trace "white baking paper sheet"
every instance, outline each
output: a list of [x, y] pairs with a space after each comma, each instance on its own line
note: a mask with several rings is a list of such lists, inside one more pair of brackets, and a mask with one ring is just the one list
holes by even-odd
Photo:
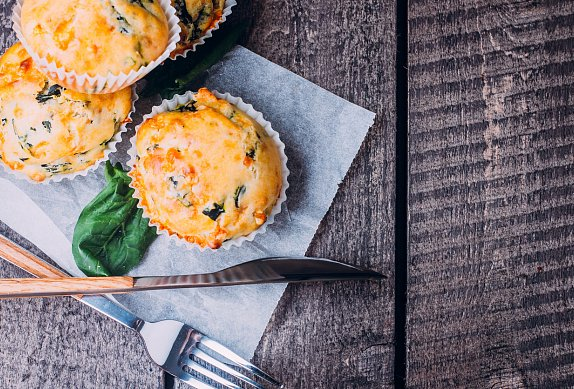
[[[304, 255], [321, 220], [329, 208], [338, 188], [374, 119], [374, 114], [333, 94], [242, 47], [238, 46], [209, 71], [205, 84], [209, 88], [241, 97], [269, 120], [285, 144], [290, 172], [287, 200], [282, 210], [265, 234], [258, 235], [255, 240], [225, 251], [210, 251], [188, 250], [177, 246], [161, 236], [153, 243], [140, 266], [131, 275], [161, 275], [211, 272], [245, 261], [261, 257], [283, 255]], [[284, 290], [285, 284], [170, 291], [159, 291], [117, 296], [118, 300], [135, 313], [147, 320], [173, 319], [182, 320], [231, 348], [246, 358], [252, 357], [264, 330]], [[101, 166], [94, 174], [47, 185], [33, 185], [2, 172], [0, 176], [16, 184], [43, 210], [67, 238], [71, 241], [75, 223], [83, 207], [100, 191], [104, 184], [103, 172]], [[0, 203], [0, 220], [4, 220], [17, 231], [25, 231], [32, 222], [39, 229], [45, 228], [39, 220], [30, 220], [24, 208]], [[77, 274], [70, 262], [71, 248], [51, 247], [58, 240], [45, 239], [34, 242], [46, 253], [60, 253], [53, 259], [64, 268]], [[158, 102], [141, 99], [136, 106], [139, 111], [136, 120]], [[127, 161], [126, 150], [129, 145], [125, 138], [112, 160]]]

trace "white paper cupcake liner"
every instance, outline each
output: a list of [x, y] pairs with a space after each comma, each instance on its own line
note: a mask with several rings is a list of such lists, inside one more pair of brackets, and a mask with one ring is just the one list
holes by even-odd
[[186, 58], [189, 53], [196, 51], [197, 46], [203, 45], [206, 39], [212, 37], [212, 32], [218, 30], [221, 24], [225, 22], [228, 16], [232, 14], [232, 8], [238, 3], [234, 0], [226, 0], [224, 7], [222, 11], [222, 15], [218, 22], [194, 43], [192, 47], [187, 49], [182, 52], [170, 57], [170, 59], [175, 60], [180, 57]]
[[66, 179], [71, 180], [78, 176], [85, 176], [94, 171], [100, 166], [100, 164], [108, 160], [111, 154], [117, 151], [117, 144], [122, 141], [122, 134], [127, 131], [127, 125], [133, 121], [131, 117], [135, 110], [135, 104], [139, 97], [136, 91], [136, 86], [131, 86], [132, 94], [131, 108], [126, 120], [118, 129], [112, 138], [107, 142], [103, 157], [85, 169], [71, 173], [63, 174], [56, 174], [40, 182], [33, 180], [25, 174], [17, 170], [13, 170], [0, 161], [0, 165], [4, 171], [9, 173], [15, 177], [34, 184], [40, 185], [60, 182]]
[[58, 67], [55, 62], [49, 62], [47, 59], [39, 57], [31, 48], [28, 44], [22, 33], [21, 22], [21, 13], [24, 0], [17, 0], [13, 10], [13, 28], [18, 38], [33, 59], [36, 66], [56, 82], [65, 87], [83, 93], [96, 94], [111, 93], [132, 85], [150, 72], [168, 58], [179, 42], [181, 29], [178, 24], [179, 20], [175, 15], [176, 11], [171, 5], [170, 0], [159, 0], [159, 3], [167, 17], [169, 32], [168, 45], [162, 54], [155, 60], [137, 70], [133, 70], [127, 73], [90, 76], [87, 74], [79, 74], [74, 71], [68, 71], [62, 67]]
[[[246, 241], [253, 241], [257, 235], [265, 233], [269, 225], [273, 223], [276, 215], [281, 212], [282, 205], [286, 200], [286, 190], [289, 188], [288, 177], [290, 173], [287, 167], [287, 157], [285, 153], [285, 144], [280, 140], [279, 133], [272, 129], [271, 123], [264, 119], [262, 113], [255, 110], [252, 105], [244, 102], [241, 98], [232, 96], [228, 93], [223, 94], [217, 91], [211, 91], [215, 96], [229, 102], [252, 118], [263, 127], [269, 136], [273, 139], [279, 150], [282, 167], [282, 188], [278, 199], [265, 223], [248, 235], [236, 238], [223, 242], [220, 248], [214, 249], [189, 242], [175, 234], [171, 234], [157, 223], [153, 223], [150, 216], [145, 207], [141, 206], [141, 195], [138, 189], [130, 184], [134, 191], [133, 197], [138, 200], [138, 208], [143, 209], [143, 216], [151, 220], [149, 226], [155, 226], [158, 234], [166, 236], [173, 241], [179, 246], [184, 246], [191, 249], [197, 249], [202, 252], [206, 250], [215, 251], [222, 249], [227, 250], [234, 246], [240, 247]], [[194, 92], [189, 91], [182, 95], [176, 95], [170, 100], [163, 100], [159, 106], [154, 106], [149, 114], [144, 115], [140, 124], [135, 128], [135, 132], [130, 140], [131, 146], [128, 152], [129, 158], [128, 165], [132, 170], [136, 162], [137, 151], [136, 146], [136, 139], [138, 131], [142, 124], [148, 119], [161, 113], [174, 110], [179, 106], [188, 102], [192, 99]]]

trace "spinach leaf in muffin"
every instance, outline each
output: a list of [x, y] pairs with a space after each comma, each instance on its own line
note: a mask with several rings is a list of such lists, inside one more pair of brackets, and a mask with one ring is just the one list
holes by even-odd
[[[143, 0], [130, 0], [128, 1], [132, 4], [135, 4], [143, 8], [145, 8], [144, 3], [143, 5]], [[149, 0], [147, 1], [150, 2]]]
[[36, 100], [40, 103], [44, 103], [49, 100], [54, 98], [60, 96], [63, 88], [59, 85], [57, 84], [49, 85], [48, 81], [46, 81], [44, 86], [42, 90], [36, 95]]
[[69, 162], [63, 162], [65, 163], [51, 164], [42, 164], [40, 165], [47, 173], [56, 174], [68, 172], [72, 170], [72, 164]]
[[234, 203], [236, 208], [239, 208], [240, 197], [245, 193], [246, 189], [247, 188], [243, 185], [242, 185], [238, 187], [237, 187], [234, 194]]
[[102, 276], [123, 275], [139, 264], [147, 249], [157, 236], [156, 229], [148, 224], [149, 220], [143, 217], [141, 208], [137, 208], [137, 200], [132, 197], [134, 190], [128, 186], [132, 179], [123, 170], [119, 164], [113, 165], [107, 161], [105, 168], [105, 176], [107, 184], [104, 188], [84, 209], [80, 215], [74, 231], [72, 249], [75, 261], [80, 269], [88, 276]]
[[193, 18], [189, 13], [186, 6], [185, 1], [186, 0], [175, 0], [174, 4], [176, 12], [177, 17], [181, 20], [180, 21], [186, 25], [190, 25], [194, 22]]
[[221, 214], [225, 212], [224, 205], [224, 204], [213, 203], [213, 207], [211, 208], [208, 207], [204, 209], [202, 213], [207, 216], [214, 221], [218, 220], [217, 219], [220, 215]]
[[45, 128], [48, 133], [51, 133], [52, 126], [50, 121], [42, 121], [42, 124], [44, 128]]
[[192, 100], [190, 102], [181, 105], [176, 108], [175, 111], [184, 112], [196, 112], [197, 110], [195, 106], [196, 101]]
[[132, 31], [131, 25], [123, 15], [119, 13], [119, 12], [112, 4], [111, 8], [112, 16], [118, 23], [118, 27], [119, 31], [123, 34], [130, 34]]
[[24, 134], [20, 134], [16, 128], [14, 118], [12, 118], [11, 122], [13, 131], [18, 140], [18, 142], [21, 148], [26, 152], [32, 156], [31, 149], [35, 146], [29, 142], [28, 139], [28, 134], [26, 131]]

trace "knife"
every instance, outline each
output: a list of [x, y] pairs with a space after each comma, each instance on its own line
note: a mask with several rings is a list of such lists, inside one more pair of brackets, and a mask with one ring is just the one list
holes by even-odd
[[[379, 280], [387, 277], [377, 272], [323, 258], [297, 257], [273, 257], [254, 260], [237, 265], [212, 273], [170, 276], [131, 277], [127, 276], [115, 277], [103, 277], [73, 278], [65, 277], [42, 279], [23, 278], [17, 279], [0, 279], [0, 298], [33, 297], [64, 296], [71, 295], [88, 295], [112, 293], [127, 293], [131, 292], [164, 289], [190, 288], [275, 283], [350, 280]], [[4, 237], [0, 237], [0, 256], [9, 260], [14, 250], [20, 254], [31, 255]]]

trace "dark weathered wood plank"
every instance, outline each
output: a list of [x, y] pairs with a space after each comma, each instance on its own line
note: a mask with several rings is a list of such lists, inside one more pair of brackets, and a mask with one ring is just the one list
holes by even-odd
[[413, 387], [495, 387], [570, 387], [574, 385], [574, 296], [572, 286], [574, 267], [574, 4], [570, 1], [449, 1], [411, 0], [409, 10], [410, 76], [410, 248], [408, 308], [408, 386]]
[[395, 104], [394, 100], [395, 18], [395, 1], [377, 0], [350, 2], [341, 0], [312, 2], [267, 0], [252, 2], [255, 22], [246, 47], [349, 100], [376, 112], [377, 119], [345, 180], [308, 253], [330, 257], [375, 268], [389, 275], [390, 279], [380, 285], [364, 283], [289, 286], [278, 307], [257, 350], [255, 361], [284, 381], [287, 387], [316, 388], [351, 387], [372, 388], [391, 387], [393, 382], [394, 340], [394, 277], [394, 152]]

